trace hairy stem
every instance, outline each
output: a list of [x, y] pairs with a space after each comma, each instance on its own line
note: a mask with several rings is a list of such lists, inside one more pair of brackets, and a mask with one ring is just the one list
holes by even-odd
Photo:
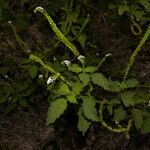
[[102, 101], [97, 101], [95, 102], [100, 103], [100, 107], [99, 111], [100, 119], [101, 124], [109, 130], [109, 131], [119, 133], [123, 132], [126, 136], [127, 139], [131, 138], [129, 136], [129, 131], [132, 125], [132, 121], [131, 118], [128, 122], [128, 124], [126, 128], [122, 127], [121, 125], [117, 128], [113, 128], [106, 123], [103, 119], [103, 113], [104, 105], [108, 103], [109, 102], [105, 99]]
[[143, 46], [148, 38], [150, 34], [150, 24], [142, 39], [137, 47], [131, 56], [128, 64], [125, 72], [124, 79], [125, 80], [126, 79], [129, 72], [134, 62], [137, 55], [140, 51]]

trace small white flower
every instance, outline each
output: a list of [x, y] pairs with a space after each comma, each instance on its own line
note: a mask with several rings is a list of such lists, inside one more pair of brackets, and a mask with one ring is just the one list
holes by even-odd
[[49, 77], [47, 81], [47, 85], [54, 82], [55, 80], [55, 78], [51, 77]]
[[44, 11], [43, 10], [45, 9], [40, 6], [38, 7], [37, 8], [36, 6], [35, 11], [40, 10]]
[[12, 97], [10, 97], [8, 98], [9, 102], [11, 101]]
[[77, 59], [80, 60], [86, 59], [85, 58], [85, 57], [81, 55], [79, 55]]
[[53, 57], [53, 60], [56, 61], [56, 57]]
[[11, 22], [13, 21], [8, 21], [9, 24], [13, 23]]
[[8, 78], [8, 75], [4, 75], [5, 78]]
[[67, 66], [69, 66], [71, 62], [68, 60], [64, 60], [63, 63], [64, 64]]
[[148, 106], [149, 108], [150, 106], [150, 101], [149, 99]]
[[99, 53], [96, 53], [97, 56], [99, 56]]
[[30, 53], [32, 51], [29, 49], [26, 51]]
[[120, 123], [116, 120], [115, 123], [117, 125]]
[[110, 53], [106, 54], [105, 57], [108, 57], [113, 55]]
[[43, 79], [43, 75], [39, 75], [39, 79]]

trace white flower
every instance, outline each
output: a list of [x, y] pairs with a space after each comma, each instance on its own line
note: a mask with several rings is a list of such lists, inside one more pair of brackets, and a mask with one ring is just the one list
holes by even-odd
[[99, 56], [99, 53], [97, 51], [96, 55]]
[[106, 54], [105, 57], [108, 57], [113, 55], [110, 53]]
[[9, 24], [13, 23], [11, 22], [13, 21], [8, 21]]
[[40, 6], [38, 7], [36, 7], [34, 11], [41, 10], [43, 11], [45, 9]]
[[149, 108], [150, 106], [150, 101], [149, 99], [148, 106]]
[[8, 78], [8, 75], [4, 75], [5, 78]]
[[56, 57], [53, 57], [54, 62], [56, 59]]
[[26, 51], [30, 53], [32, 51], [29, 49]]
[[43, 75], [39, 75], [39, 79], [43, 79]]
[[47, 81], [47, 85], [54, 82], [55, 80], [55, 78], [51, 77], [49, 77]]
[[69, 66], [71, 62], [68, 60], [64, 60], [63, 63], [64, 64], [67, 66]]
[[86, 59], [85, 58], [85, 57], [81, 55], [79, 55], [77, 59], [80, 60]]
[[116, 120], [115, 123], [117, 125], [120, 123]]

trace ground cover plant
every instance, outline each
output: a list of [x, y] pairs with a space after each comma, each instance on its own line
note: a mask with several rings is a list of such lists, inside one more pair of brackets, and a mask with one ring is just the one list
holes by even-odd
[[[150, 32], [150, 28], [147, 24], [142, 30], [142, 17], [138, 21], [136, 14], [131, 11], [128, 7], [134, 7], [141, 12], [147, 6], [148, 2], [143, 3], [139, 1], [140, 7], [136, 2], [131, 5], [128, 1], [121, 1], [121, 4], [115, 6], [109, 3], [109, 8], [118, 8], [119, 15], [122, 15], [125, 11], [131, 17], [131, 30], [136, 35], [141, 34], [135, 49], [130, 55], [124, 66], [121, 76], [117, 76], [115, 77], [103, 70], [103, 66], [109, 66], [109, 61], [113, 58], [113, 53], [109, 53], [101, 54], [95, 63], [90, 63], [92, 62], [86, 51], [89, 45], [93, 49], [97, 48], [88, 41], [88, 36], [86, 32], [86, 28], [90, 22], [90, 15], [86, 13], [80, 16], [82, 12], [86, 11], [88, 5], [93, 3], [89, 1], [76, 2], [72, 0], [64, 2], [60, 9], [64, 16], [50, 16], [51, 13], [42, 7], [35, 7], [34, 12], [38, 17], [38, 23], [42, 25], [40, 28], [43, 29], [42, 21], [46, 25], [51, 32], [51, 40], [47, 41], [48, 45], [45, 50], [44, 46], [37, 43], [33, 50], [18, 32], [15, 21], [9, 21], [7, 25], [12, 29], [16, 42], [18, 43], [19, 51], [15, 51], [15, 56], [13, 52], [8, 58], [2, 50], [0, 64], [1, 62], [0, 75], [1, 76], [0, 83], [0, 113], [9, 115], [15, 110], [22, 108], [27, 111], [33, 107], [37, 107], [42, 104], [41, 99], [48, 103], [46, 114], [42, 119], [46, 120], [45, 125], [49, 126], [60, 120], [69, 112], [73, 110], [76, 117], [74, 124], [79, 131], [78, 134], [82, 134], [82, 137], [86, 137], [90, 131], [93, 124], [97, 124], [103, 127], [111, 133], [122, 133], [128, 139], [132, 138], [132, 133], [149, 134], [150, 130], [150, 95], [149, 91], [150, 87], [148, 82], [143, 83], [133, 74], [132, 67], [136, 64], [136, 60], [149, 37]], [[132, 20], [134, 15], [136, 21]], [[140, 22], [138, 25], [135, 21]], [[138, 31], [136, 31], [134, 27], [136, 27]], [[140, 8], [142, 4], [144, 7]], [[92, 57], [96, 58], [97, 56]]]

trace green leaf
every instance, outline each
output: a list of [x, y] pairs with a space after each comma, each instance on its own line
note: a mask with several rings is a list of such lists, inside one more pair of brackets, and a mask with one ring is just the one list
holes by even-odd
[[120, 107], [115, 110], [113, 120], [115, 121], [119, 121], [117, 122], [124, 120], [126, 115], [126, 111], [122, 108], [124, 107]]
[[72, 94], [73, 95], [68, 95], [67, 98], [70, 103], [77, 104], [77, 100], [75, 96]]
[[150, 4], [149, 0], [138, 0], [139, 3], [143, 6], [144, 6], [145, 10], [148, 12], [150, 12]]
[[59, 92], [59, 94], [66, 95], [70, 94], [71, 93], [68, 87], [68, 85], [63, 82], [61, 82]]
[[107, 105], [107, 109], [110, 115], [114, 114], [113, 113], [113, 106], [111, 105]]
[[150, 133], [150, 118], [149, 118], [145, 120], [144, 121], [143, 126], [141, 130], [141, 133], [145, 133], [143, 134], [148, 133]]
[[83, 83], [85, 87], [90, 81], [90, 76], [89, 75], [85, 73], [81, 73], [80, 75], [79, 73], [79, 78]]
[[125, 91], [127, 92], [121, 93], [121, 98], [123, 102], [126, 107], [133, 106], [134, 106], [134, 99], [135, 93], [130, 91]]
[[83, 86], [82, 83], [78, 82], [76, 82], [72, 84], [72, 91], [73, 91], [75, 95], [79, 95], [82, 90], [83, 90]]
[[119, 15], [123, 15], [124, 13], [129, 11], [129, 8], [128, 7], [124, 5], [120, 5], [118, 9], [118, 13]]
[[136, 108], [132, 109], [132, 114], [134, 122], [136, 128], [139, 129], [142, 127], [143, 123], [143, 119], [142, 112], [138, 109], [134, 109]]
[[85, 72], [88, 73], [92, 73], [96, 71], [97, 69], [97, 67], [91, 66], [87, 66], [89, 67], [85, 68]]
[[67, 100], [63, 98], [59, 98], [59, 99], [54, 100], [56, 101], [51, 102], [51, 103], [48, 110], [47, 117], [47, 124], [50, 124], [55, 122], [57, 118], [58, 118], [63, 114], [67, 107]]
[[122, 89], [133, 88], [139, 84], [139, 81], [135, 79], [128, 79], [128, 80], [121, 82], [121, 85]]
[[78, 73], [82, 72], [82, 68], [80, 67], [78, 66], [80, 65], [74, 64], [70, 64], [68, 68], [69, 70], [73, 72]]
[[78, 40], [82, 47], [83, 49], [85, 46], [85, 41], [87, 40], [87, 36], [85, 34], [81, 34], [77, 37], [78, 39]]
[[78, 112], [79, 119], [78, 122], [78, 126], [79, 132], [80, 130], [83, 134], [84, 135], [86, 131], [87, 131], [91, 124], [91, 122], [90, 122], [86, 119], [85, 118], [83, 115], [83, 110], [80, 108]]
[[84, 114], [86, 118], [91, 120], [94, 121], [99, 121], [99, 119], [97, 115], [97, 112], [95, 106], [95, 101], [91, 98], [93, 97], [87, 96], [82, 96], [81, 98], [83, 101], [82, 105], [83, 111]]
[[98, 85], [99, 86], [100, 86], [106, 90], [110, 90], [109, 87], [108, 81], [106, 77], [105, 79], [105, 76], [103, 74], [99, 73], [95, 73], [91, 75], [91, 76], [93, 83]]
[[37, 66], [33, 65], [31, 66], [30, 66], [27, 68], [30, 76], [33, 78], [35, 78], [37, 74], [37, 68], [38, 70]]
[[20, 99], [19, 101], [19, 105], [22, 107], [27, 107], [28, 106], [26, 100], [24, 99]]
[[111, 92], [120, 92], [122, 90], [120, 82], [116, 81], [109, 80], [108, 82], [109, 86]]
[[5, 95], [0, 95], [0, 104], [6, 102], [11, 94], [12, 93], [8, 93]]

